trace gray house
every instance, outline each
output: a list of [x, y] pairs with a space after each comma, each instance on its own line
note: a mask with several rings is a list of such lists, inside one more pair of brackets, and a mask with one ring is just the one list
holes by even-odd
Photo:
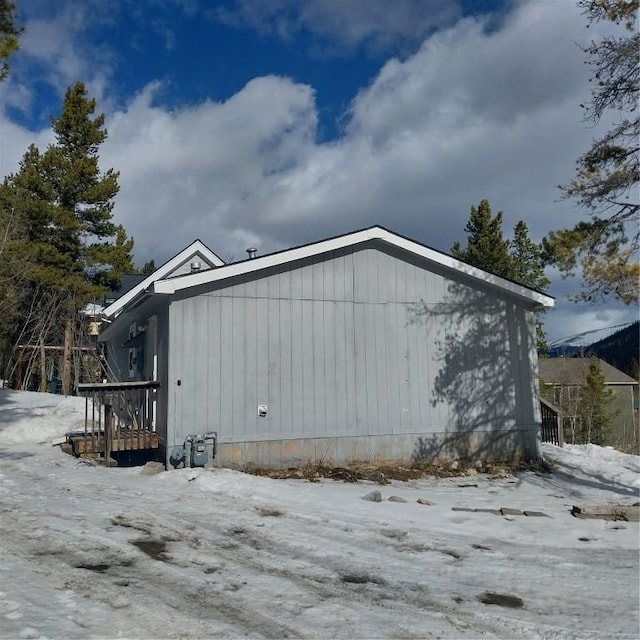
[[206, 267], [179, 276], [164, 267], [104, 312], [110, 322], [99, 338], [106, 346], [113, 379], [157, 379], [160, 383], [153, 417], [161, 453], [168, 461], [172, 450], [192, 434], [216, 432], [218, 441], [216, 464], [238, 468], [291, 466], [313, 461], [337, 464], [360, 462], [418, 461], [436, 457], [479, 457], [486, 460], [537, 456], [540, 418], [534, 310], [553, 306], [553, 298], [465, 264], [447, 255], [377, 226], [323, 241], [226, 265], [209, 259]]

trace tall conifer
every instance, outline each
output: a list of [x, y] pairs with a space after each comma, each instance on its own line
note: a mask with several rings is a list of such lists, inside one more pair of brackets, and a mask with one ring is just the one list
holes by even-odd
[[610, 410], [609, 406], [613, 398], [613, 392], [606, 387], [604, 377], [597, 358], [591, 358], [584, 382], [580, 390], [580, 397], [577, 409], [579, 442], [603, 445], [606, 441], [611, 420], [616, 415]]
[[[26, 263], [28, 294], [22, 304], [30, 309], [55, 309], [56, 324], [38, 322], [38, 342], [64, 340], [62, 387], [64, 394], [70, 391], [72, 346], [82, 321], [80, 312], [84, 306], [116, 282], [126, 273], [134, 270], [131, 253], [134, 244], [122, 226], [115, 224], [112, 219], [113, 201], [118, 191], [118, 173], [112, 169], [100, 172], [98, 151], [107, 136], [103, 115], [94, 116], [95, 100], [89, 98], [83, 83], [78, 83], [67, 90], [61, 115], [51, 121], [56, 140], [42, 153], [33, 145], [24, 154], [18, 173], [7, 178], [2, 186], [5, 200], [13, 204], [14, 218], [23, 228], [12, 239], [14, 248], [22, 243], [24, 255], [29, 257]], [[24, 327], [15, 326], [13, 333], [19, 335]], [[38, 299], [49, 301], [47, 305], [39, 305]]]
[[509, 242], [503, 238], [502, 223], [503, 214], [500, 210], [494, 217], [488, 200], [483, 199], [477, 208], [472, 205], [469, 220], [464, 230], [469, 234], [466, 247], [462, 249], [459, 242], [454, 243], [451, 251], [453, 256], [471, 265], [504, 277], [511, 277], [512, 262], [509, 253]]
[[[483, 199], [477, 207], [472, 206], [469, 220], [464, 230], [469, 234], [466, 247], [462, 248], [459, 242], [454, 243], [451, 250], [453, 256], [471, 265], [544, 293], [551, 282], [545, 276], [541, 245], [535, 243], [529, 238], [527, 224], [523, 221], [519, 221], [514, 228], [514, 236], [512, 240], [504, 239], [502, 227], [503, 214], [500, 210], [494, 217], [488, 200]], [[541, 311], [537, 312], [536, 325], [537, 346], [540, 351], [546, 349], [546, 337], [542, 326]]]

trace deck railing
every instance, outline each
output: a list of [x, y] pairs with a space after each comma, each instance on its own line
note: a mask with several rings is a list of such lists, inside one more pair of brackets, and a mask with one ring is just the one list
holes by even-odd
[[541, 434], [541, 438], [543, 442], [549, 442], [560, 446], [564, 446], [562, 418], [561, 410], [545, 400], [541, 398], [541, 411], [542, 415]]
[[160, 383], [156, 381], [137, 381], [135, 382], [121, 382], [78, 384], [78, 393], [85, 396], [85, 410], [84, 433], [72, 436], [71, 441], [76, 455], [93, 455], [102, 454], [107, 460], [114, 451], [140, 450], [159, 447], [155, 426], [155, 400]]

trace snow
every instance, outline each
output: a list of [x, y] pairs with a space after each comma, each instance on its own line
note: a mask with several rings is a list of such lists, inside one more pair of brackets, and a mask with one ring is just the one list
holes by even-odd
[[84, 422], [85, 400], [79, 397], [63, 396], [45, 393], [0, 389], [0, 447], [11, 444], [24, 443], [41, 443], [46, 442], [57, 436], [62, 436], [69, 431], [83, 428]]
[[[267, 479], [224, 469], [184, 469], [143, 476], [140, 468], [105, 468], [72, 458], [50, 444], [50, 438], [80, 427], [84, 414], [83, 399], [0, 390], [0, 638], [530, 638], [638, 638], [638, 523], [575, 519], [570, 513], [572, 505], [633, 504], [638, 501], [640, 459], [607, 448], [543, 445], [544, 457], [553, 465], [553, 473], [484, 474], [444, 479], [431, 478], [387, 484]], [[477, 597], [486, 591], [521, 597], [523, 609], [482, 604]], [[453, 511], [454, 507], [543, 511], [549, 517], [503, 516], [483, 512]], [[377, 503], [360, 499], [375, 489], [385, 498]], [[407, 502], [389, 502], [389, 496], [399, 496]], [[418, 497], [433, 505], [418, 504]]]

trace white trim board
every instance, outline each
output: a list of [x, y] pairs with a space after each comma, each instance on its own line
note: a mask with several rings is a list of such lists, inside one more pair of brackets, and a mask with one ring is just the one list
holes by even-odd
[[343, 248], [356, 245], [371, 240], [379, 240], [406, 251], [434, 263], [464, 274], [483, 283], [489, 284], [516, 296], [548, 308], [555, 306], [554, 298], [469, 265], [452, 257], [378, 226], [369, 228], [310, 244], [226, 265], [221, 268], [189, 274], [168, 279], [159, 279], [152, 284], [151, 292], [161, 294], [171, 294], [175, 292], [239, 275], [243, 275]]
[[[137, 295], [152, 286], [155, 281], [168, 277], [173, 272], [192, 258], [196, 256], [201, 256], [209, 263], [208, 267], [222, 267], [225, 263], [203, 243], [199, 240], [196, 240], [172, 258], [159, 267], [150, 275], [104, 309], [102, 316], [108, 318], [112, 318], [119, 314], [128, 303], [135, 299]], [[210, 268], [199, 273], [211, 271]]]

